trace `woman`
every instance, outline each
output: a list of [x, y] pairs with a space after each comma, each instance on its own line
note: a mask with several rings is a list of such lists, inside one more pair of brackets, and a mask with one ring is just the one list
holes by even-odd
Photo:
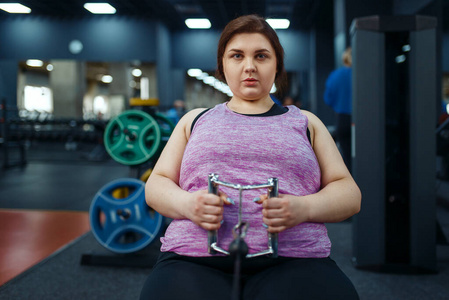
[[160, 257], [142, 290], [141, 299], [230, 299], [233, 279], [233, 259], [228, 256], [209, 254], [207, 250], [207, 231], [217, 230], [220, 247], [227, 249], [233, 239], [232, 229], [238, 221], [239, 190], [221, 188], [218, 196], [207, 192], [208, 176], [212, 172], [220, 175], [220, 180], [236, 184], [248, 185], [266, 183], [268, 178], [275, 177], [279, 179], [279, 197], [268, 198], [264, 190], [247, 190], [242, 195], [242, 219], [250, 224], [245, 239], [251, 254], [267, 249], [267, 232], [278, 233], [278, 258], [266, 256], [244, 259], [241, 268], [242, 288], [240, 292], [244, 299], [358, 299], [357, 293], [349, 280], [329, 257], [331, 245], [323, 222], [340, 222], [360, 211], [361, 193], [347, 169], [327, 129], [317, 117], [294, 106], [283, 107], [273, 103], [269, 93], [274, 82], [278, 88], [284, 87], [286, 77], [283, 58], [283, 49], [274, 30], [260, 17], [252, 15], [238, 18], [230, 22], [223, 31], [218, 46], [218, 74], [226, 81], [234, 96], [227, 102], [208, 110], [198, 109], [188, 112], [179, 122], [158, 161], [146, 185], [147, 204], [163, 215], [173, 219], [163, 238]]

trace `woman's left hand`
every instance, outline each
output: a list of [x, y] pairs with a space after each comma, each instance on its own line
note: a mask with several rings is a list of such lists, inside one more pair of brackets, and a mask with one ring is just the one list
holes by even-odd
[[304, 201], [301, 201], [301, 197], [293, 196], [294, 195], [281, 194], [277, 197], [268, 198], [266, 194], [260, 196], [258, 201], [254, 201], [257, 203], [262, 204], [263, 223], [268, 226], [267, 230], [271, 233], [277, 233], [307, 221], [307, 209]]

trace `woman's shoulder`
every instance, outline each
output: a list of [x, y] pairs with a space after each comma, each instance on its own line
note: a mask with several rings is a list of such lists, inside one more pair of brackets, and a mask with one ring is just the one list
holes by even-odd
[[323, 122], [319, 119], [316, 115], [309, 111], [301, 109], [301, 113], [307, 117], [308, 123], [308, 128], [310, 132], [312, 147], [314, 144], [314, 139], [319, 133], [323, 131], [327, 131], [327, 129]]
[[183, 128], [187, 138], [190, 137], [192, 126], [199, 116], [208, 110], [210, 109], [208, 108], [196, 108], [187, 112], [181, 119], [178, 124], [180, 126]]
[[199, 115], [205, 111], [209, 109], [210, 108], [196, 108], [187, 112], [183, 117], [183, 119], [189, 120], [193, 120], [194, 119]]
[[320, 119], [314, 114], [311, 112], [306, 110], [300, 109], [300, 111], [303, 115], [307, 117], [309, 125], [314, 125], [316, 123], [322, 123]]

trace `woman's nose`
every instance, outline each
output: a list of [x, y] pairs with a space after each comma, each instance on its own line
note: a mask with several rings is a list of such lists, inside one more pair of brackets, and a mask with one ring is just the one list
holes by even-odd
[[245, 72], [250, 73], [251, 73], [255, 72], [256, 68], [255, 69], [255, 65], [252, 59], [247, 59], [245, 62]]

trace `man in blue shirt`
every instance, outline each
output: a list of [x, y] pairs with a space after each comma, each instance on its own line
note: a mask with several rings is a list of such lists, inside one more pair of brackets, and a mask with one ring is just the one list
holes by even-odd
[[345, 50], [342, 57], [343, 63], [343, 67], [337, 69], [332, 72], [327, 79], [326, 83], [326, 87], [324, 95], [324, 102], [328, 105], [336, 112], [336, 117], [337, 117], [335, 137], [336, 141], [339, 146], [342, 156], [349, 170], [351, 171], [351, 125], [352, 103], [352, 60], [351, 49], [350, 47]]

